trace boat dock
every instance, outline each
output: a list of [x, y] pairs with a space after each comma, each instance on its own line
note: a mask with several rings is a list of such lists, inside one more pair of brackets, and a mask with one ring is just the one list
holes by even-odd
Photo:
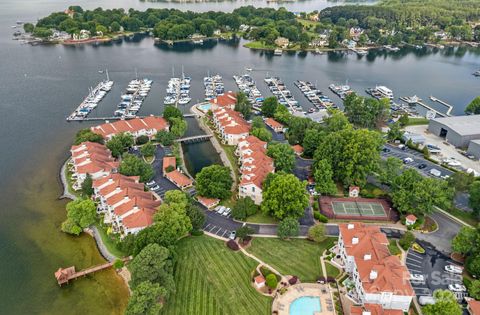
[[[316, 84], [306, 81], [297, 80], [294, 83], [308, 100], [312, 103], [317, 110], [331, 108], [336, 108], [333, 102], [329, 97], [324, 95], [321, 91], [317, 89]], [[308, 111], [313, 113], [314, 108]]]
[[441, 117], [451, 116], [450, 113], [451, 109], [448, 110], [447, 113], [443, 113], [424, 103], [421, 98], [415, 97], [400, 97], [399, 99], [405, 102], [410, 105], [419, 105], [433, 112], [437, 115]]
[[[75, 271], [75, 267], [73, 266], [66, 268], [59, 268], [54, 274], [58, 284], [60, 286], [78, 278], [90, 274], [103, 270], [111, 268], [114, 264], [114, 262], [109, 262], [104, 264], [95, 266], [79, 271]], [[124, 263], [132, 259], [132, 256], [121, 259]]]
[[[109, 117], [80, 117], [72, 118], [68, 117], [67, 120], [68, 122], [72, 121], [76, 121], [80, 122], [85, 121], [107, 121], [124, 120], [128, 120], [136, 118], [145, 118], [149, 116], [141, 116], [127, 117], [115, 116], [111, 116]], [[195, 114], [191, 114], [187, 113], [183, 115], [184, 118], [195, 117]]]
[[447, 116], [451, 116], [451, 111], [453, 110], [453, 106], [433, 96], [430, 96], [431, 101], [440, 103], [441, 104], [448, 108], [447, 112], [445, 113]]
[[85, 98], [80, 104], [70, 115], [67, 119], [67, 121], [76, 119], [81, 118], [86, 118], [98, 105], [98, 104], [106, 95], [111, 89], [114, 83], [114, 82], [109, 80], [108, 73], [107, 69], [107, 80], [99, 82], [95, 88], [91, 88], [88, 95]]
[[285, 106], [289, 109], [290, 113], [298, 112], [302, 112], [303, 110], [299, 104], [294, 98], [291, 92], [287, 89], [285, 84], [280, 78], [276, 77], [268, 77], [264, 79], [264, 80], [268, 87], [272, 93], [277, 99], [279, 103]]

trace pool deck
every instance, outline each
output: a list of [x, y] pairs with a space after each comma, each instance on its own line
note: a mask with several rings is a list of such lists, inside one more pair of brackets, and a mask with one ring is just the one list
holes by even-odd
[[290, 315], [290, 304], [298, 298], [307, 296], [320, 297], [321, 310], [320, 312], [316, 312], [315, 315], [335, 315], [335, 306], [331, 292], [328, 284], [302, 283], [288, 287], [288, 291], [282, 295], [277, 295], [273, 302], [272, 307], [272, 311], [275, 315], [275, 310], [278, 315]]

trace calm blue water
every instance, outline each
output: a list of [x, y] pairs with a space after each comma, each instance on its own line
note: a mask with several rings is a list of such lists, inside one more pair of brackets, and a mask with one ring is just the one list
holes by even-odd
[[300, 297], [293, 301], [290, 305], [290, 315], [314, 315], [316, 311], [317, 312], [321, 312], [321, 308], [320, 299], [317, 297], [312, 297], [307, 296], [303, 297]]

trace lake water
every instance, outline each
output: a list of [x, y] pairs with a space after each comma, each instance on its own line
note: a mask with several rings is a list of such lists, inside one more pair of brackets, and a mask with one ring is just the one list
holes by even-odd
[[[68, 154], [68, 148], [76, 131], [92, 124], [66, 123], [65, 119], [87, 93], [88, 89], [104, 77], [97, 70], [107, 68], [116, 85], [92, 115], [107, 116], [112, 114], [121, 92], [135, 75], [135, 67], [140, 77], [148, 77], [154, 80], [152, 90], [139, 114], [161, 114], [166, 85], [174, 67], [178, 76], [183, 64], [186, 74], [192, 77], [192, 97], [196, 100], [203, 99], [202, 78], [209, 72], [223, 74], [227, 90], [236, 88], [231, 75], [243, 72], [245, 67], [254, 68], [252, 74], [264, 95], [270, 95], [262, 79], [268, 74], [280, 76], [306, 109], [310, 106], [292, 83], [298, 79], [316, 81], [319, 88], [338, 101], [327, 89], [329, 84], [348, 82], [355, 90], [362, 91], [379, 83], [392, 88], [396, 96], [409, 96], [416, 94], [424, 99], [431, 95], [455, 105], [453, 114], [461, 114], [465, 106], [478, 93], [479, 81], [470, 74], [480, 67], [479, 50], [465, 49], [448, 49], [437, 52], [407, 49], [395, 54], [373, 53], [362, 58], [342, 53], [323, 55], [285, 54], [279, 58], [267, 53], [248, 50], [238, 41], [208, 43], [198, 48], [185, 44], [172, 48], [154, 46], [151, 38], [139, 38], [119, 44], [74, 47], [21, 45], [10, 38], [13, 31], [10, 27], [18, 20], [32, 21], [53, 11], [63, 10], [70, 2], [55, 0], [2, 0], [0, 4], [0, 148], [1, 201], [0, 214], [0, 285], [2, 314], [120, 314], [125, 306], [127, 292], [120, 279], [109, 271], [76, 281], [67, 287], [59, 289], [52, 274], [58, 267], [74, 265], [80, 268], [103, 262], [89, 236], [74, 238], [59, 232], [60, 224], [65, 218], [65, 201], [56, 200], [61, 192], [58, 177], [58, 170]], [[265, 5], [263, 1], [251, 1], [187, 4], [143, 3], [135, 0], [105, 1], [82, 0], [75, 2], [87, 8], [104, 7], [131, 7], [142, 9], [150, 6], [187, 8], [193, 10], [231, 10], [237, 6], [246, 4]], [[314, 0], [285, 4], [289, 9], [308, 11], [325, 7], [332, 4], [322, 0]], [[206, 147], [197, 151], [204, 155], [211, 150]]]

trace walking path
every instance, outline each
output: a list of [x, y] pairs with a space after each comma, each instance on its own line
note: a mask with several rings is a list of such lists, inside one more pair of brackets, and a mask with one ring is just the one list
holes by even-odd
[[286, 277], [274, 268], [261, 260], [255, 256], [249, 253], [242, 247], [240, 247], [240, 249], [242, 253], [258, 262], [260, 264], [268, 268], [272, 271], [278, 275], [284, 280], [281, 281], [286, 281]]
[[70, 158], [65, 161], [65, 162], [62, 166], [60, 172], [60, 178], [63, 188], [63, 194], [58, 198], [61, 199], [68, 199], [75, 200], [76, 198], [76, 196], [74, 194], [70, 193], [69, 188], [68, 181], [66, 177], [66, 171], [67, 165], [70, 160]]

